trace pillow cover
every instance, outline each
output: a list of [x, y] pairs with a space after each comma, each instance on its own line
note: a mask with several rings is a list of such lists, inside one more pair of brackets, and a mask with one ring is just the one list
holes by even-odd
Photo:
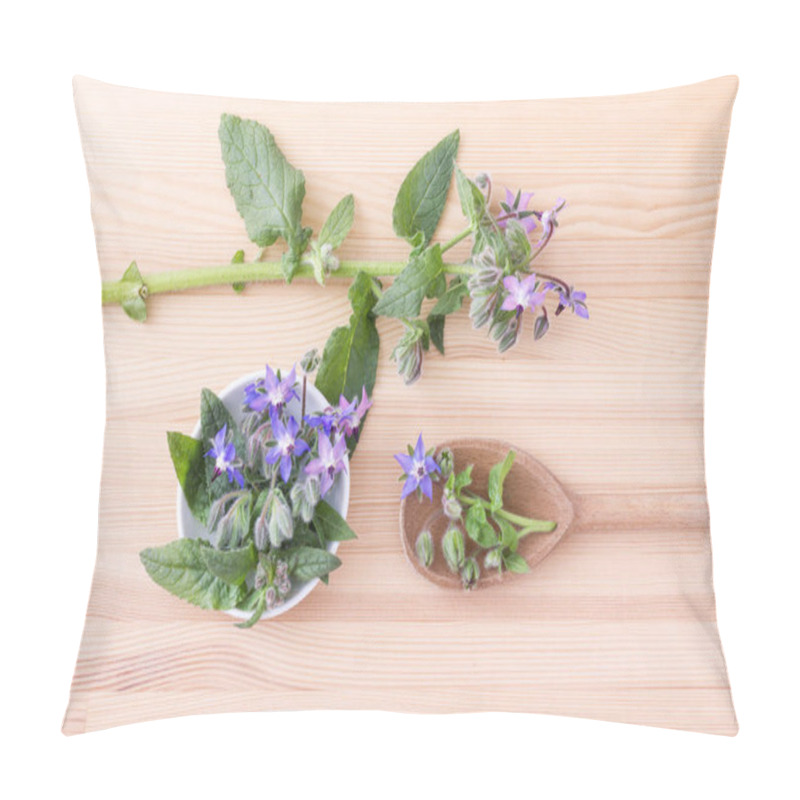
[[[446, 356], [429, 355], [422, 380], [405, 387], [382, 344], [369, 419], [351, 463], [348, 522], [359, 539], [340, 543], [341, 568], [288, 612], [243, 631], [224, 612], [201, 609], [167, 593], [149, 578], [139, 553], [176, 538], [176, 479], [165, 432], [193, 432], [202, 387], [217, 391], [268, 363], [289, 368], [349, 318], [348, 281], [248, 283], [244, 293], [219, 285], [148, 297], [146, 322], [137, 322], [138, 306], [104, 305], [107, 411], [97, 561], [88, 612], [63, 730], [69, 735], [133, 722], [186, 714], [281, 709], [376, 709], [424, 712], [517, 711], [558, 714], [730, 735], [738, 731], [716, 622], [703, 456], [703, 390], [708, 283], [720, 184], [737, 78], [725, 77], [686, 87], [630, 96], [493, 103], [417, 104], [303, 104], [154, 93], [75, 78], [75, 99], [90, 185], [102, 280], [118, 281], [134, 258], [143, 275], [225, 264], [244, 245], [247, 262], [257, 257], [229, 192], [218, 137], [221, 114], [232, 114], [266, 124], [285, 157], [305, 174], [304, 224], [317, 231], [343, 194], [355, 197], [355, 223], [339, 254], [343, 260], [405, 260], [409, 249], [392, 231], [394, 196], [411, 164], [451, 130], [460, 129], [459, 166], [467, 176], [486, 170], [496, 185], [535, 190], [549, 201], [566, 196], [557, 239], [541, 262], [587, 292], [592, 320], [570, 320], [541, 342], [526, 334], [505, 354], [473, 329], [466, 309], [448, 317]], [[424, 581], [406, 562], [398, 524], [397, 464], [392, 457], [422, 431], [430, 444], [464, 435], [512, 442], [548, 466], [572, 502], [574, 517], [565, 537], [532, 572], [467, 595]], [[454, 189], [439, 223], [445, 241], [464, 227]], [[399, 321], [381, 317], [378, 327], [394, 338]], [[464, 241], [450, 251], [454, 262], [470, 257]]]

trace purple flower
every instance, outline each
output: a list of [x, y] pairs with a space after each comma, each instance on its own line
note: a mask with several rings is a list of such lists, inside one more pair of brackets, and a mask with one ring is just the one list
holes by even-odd
[[296, 370], [294, 366], [288, 375], [280, 381], [269, 365], [266, 365], [266, 378], [249, 385], [245, 389], [245, 403], [252, 411], [261, 412], [271, 407], [280, 412], [285, 404], [294, 399], [299, 399], [298, 395], [295, 390], [296, 380]]
[[305, 421], [309, 426], [316, 428], [322, 428], [325, 434], [329, 436], [342, 430], [342, 421], [348, 418], [355, 412], [356, 406], [355, 400], [349, 403], [343, 395], [340, 395], [340, 400], [338, 406], [328, 406], [321, 412], [306, 416]]
[[432, 501], [432, 481], [430, 476], [434, 473], [439, 473], [440, 469], [433, 457], [426, 454], [421, 433], [416, 446], [412, 454], [398, 454], [394, 456], [404, 471], [406, 479], [401, 494], [401, 499], [405, 498], [412, 492], [419, 488]]
[[299, 431], [299, 425], [296, 419], [290, 416], [284, 426], [276, 411], [271, 407], [270, 414], [273, 437], [276, 441], [276, 445], [269, 450], [265, 457], [266, 462], [271, 465], [280, 461], [280, 474], [283, 481], [288, 483], [291, 472], [293, 457], [299, 457], [309, 450], [309, 445], [303, 440], [296, 437]]
[[582, 291], [575, 291], [573, 286], [570, 286], [566, 292], [562, 289], [559, 293], [559, 305], [556, 310], [555, 314], [559, 314], [564, 310], [569, 308], [578, 316], [585, 319], [589, 319], [589, 313], [586, 304], [586, 292]]
[[[357, 406], [355, 404], [355, 399], [351, 405], [352, 410], [341, 413], [338, 425], [339, 429], [348, 437], [358, 433], [359, 428], [367, 411], [371, 408], [372, 404], [367, 395], [365, 387], [362, 387], [362, 396]], [[345, 401], [343, 396], [340, 399], [340, 409]]]
[[507, 188], [505, 189], [506, 201], [500, 205], [504, 212], [497, 217], [497, 225], [505, 229], [508, 219], [516, 219], [529, 235], [536, 229], [535, 212], [527, 210], [528, 204], [533, 196], [533, 193], [518, 191], [516, 196]]
[[347, 448], [345, 437], [341, 436], [332, 444], [326, 433], [320, 432], [318, 438], [319, 457], [310, 461], [305, 468], [306, 474], [320, 476], [320, 493], [323, 498], [333, 484], [335, 475], [342, 470], [347, 470], [347, 464], [346, 460]]
[[205, 453], [205, 457], [211, 457], [215, 459], [214, 475], [212, 481], [224, 472], [229, 482], [236, 482], [242, 489], [244, 485], [244, 478], [238, 467], [240, 463], [237, 458], [233, 442], [226, 443], [227, 433], [227, 424], [224, 424], [211, 441], [212, 447]]
[[535, 292], [537, 277], [532, 273], [520, 281], [515, 275], [504, 277], [503, 284], [508, 293], [503, 301], [501, 309], [507, 311], [515, 311], [519, 314], [527, 308], [534, 310], [538, 306], [542, 305], [546, 296], [546, 290]]

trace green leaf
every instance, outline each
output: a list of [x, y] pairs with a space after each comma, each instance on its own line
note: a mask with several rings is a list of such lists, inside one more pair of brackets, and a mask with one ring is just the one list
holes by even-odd
[[251, 570], [255, 569], [257, 562], [257, 555], [254, 547], [251, 543], [245, 547], [228, 550], [220, 550], [213, 548], [203, 548], [201, 552], [207, 568], [214, 576], [232, 585], [241, 585]]
[[291, 541], [292, 546], [325, 547], [326, 543], [323, 537], [314, 529], [299, 519], [294, 519], [294, 530]]
[[471, 464], [460, 472], [455, 475], [455, 481], [454, 488], [459, 492], [472, 484], [472, 471], [474, 465]]
[[503, 560], [505, 567], [511, 572], [522, 574], [529, 572], [530, 568], [524, 558], [515, 552], [504, 553]]
[[485, 219], [486, 215], [486, 199], [484, 195], [475, 183], [471, 180], [456, 166], [456, 184], [463, 214], [469, 221], [473, 229], [477, 229]]
[[423, 242], [427, 243], [432, 238], [444, 209], [451, 180], [455, 158], [459, 143], [459, 131], [457, 130], [444, 138], [431, 150], [422, 157], [406, 176], [398, 192], [393, 211], [393, 226], [397, 236], [410, 240], [420, 231], [423, 235]]
[[140, 554], [140, 559], [147, 572], [155, 582], [175, 595], [195, 605], [209, 609], [229, 609], [235, 607], [244, 595], [244, 587], [231, 585], [215, 576], [207, 569], [202, 550], [209, 549], [209, 544], [198, 540], [184, 538], [169, 543], [161, 547], [144, 549]]
[[195, 519], [206, 525], [210, 503], [207, 484], [204, 454], [205, 450], [202, 442], [178, 432], [167, 432], [168, 445], [174, 468], [188, 506]]
[[331, 334], [324, 348], [322, 359], [314, 384], [331, 404], [336, 404], [342, 394], [349, 399], [361, 396], [362, 386], [366, 388], [367, 394], [371, 395], [374, 387], [377, 369], [380, 340], [373, 311], [376, 300], [372, 287], [373, 279], [361, 271], [356, 275], [348, 294], [353, 312], [347, 326], [336, 328]]
[[[201, 420], [202, 446], [210, 442], [223, 427], [227, 424], [227, 434], [234, 445], [237, 455], [241, 458], [244, 453], [244, 442], [241, 434], [230, 413], [219, 398], [211, 390], [203, 388], [201, 395]], [[214, 458], [204, 459], [207, 490], [210, 503], [235, 488], [229, 483], [226, 475], [221, 475], [214, 479]]]
[[444, 269], [440, 246], [437, 244], [411, 257], [407, 265], [374, 307], [374, 314], [383, 316], [413, 318], [419, 315], [422, 302], [430, 285], [438, 279]]
[[442, 315], [434, 315], [432, 312], [427, 319], [428, 328], [429, 328], [430, 339], [439, 352], [444, 356], [444, 329], [446, 317]]
[[318, 503], [313, 520], [313, 524], [317, 530], [326, 541], [345, 541], [357, 538], [355, 533], [340, 514], [329, 504], [323, 500]]
[[513, 552], [517, 550], [519, 538], [517, 530], [509, 521], [495, 515], [494, 519], [500, 530], [501, 536], [501, 546]]
[[335, 207], [324, 224], [319, 235], [319, 245], [329, 244], [334, 249], [338, 248], [344, 241], [354, 222], [354, 198], [353, 194], [347, 194]]
[[266, 590], [262, 589], [258, 593], [255, 603], [252, 609], [252, 615], [245, 621], [236, 624], [236, 626], [242, 629], [248, 629], [254, 626], [260, 619], [266, 608]]
[[302, 547], [292, 548], [280, 552], [281, 557], [286, 559], [290, 575], [298, 580], [304, 581], [324, 576], [340, 566], [342, 562], [335, 555], [324, 549], [300, 546]]
[[[238, 250], [234, 255], [231, 260], [231, 265], [238, 264], [243, 264], [245, 256], [244, 250]], [[239, 293], [243, 292], [246, 284], [243, 282], [235, 282], [231, 285], [235, 292]]]
[[467, 532], [471, 539], [477, 543], [481, 548], [489, 548], [494, 547], [497, 543], [497, 537], [495, 532], [491, 525], [487, 520], [485, 510], [479, 503], [476, 503], [468, 509], [464, 519], [464, 524]]
[[513, 464], [515, 456], [514, 450], [508, 452], [508, 453], [503, 461], [493, 466], [490, 471], [488, 483], [488, 492], [491, 505], [491, 510], [495, 511], [501, 508], [503, 504], [503, 484]]
[[458, 277], [454, 278], [446, 292], [438, 301], [430, 313], [433, 315], [447, 315], [458, 311], [462, 306], [464, 299], [469, 296], [469, 290], [467, 284]]
[[[121, 305], [126, 314], [135, 321], [144, 322], [147, 316], [145, 300], [143, 296], [144, 282], [135, 260], [133, 261], [123, 274], [122, 281], [131, 284], [131, 290], [130, 295], [121, 301]], [[144, 293], [146, 296], [146, 289]]]
[[249, 238], [261, 247], [268, 247], [281, 236], [295, 252], [304, 236], [304, 230], [301, 225], [302, 204], [305, 193], [305, 183], [303, 173], [291, 166], [278, 147], [270, 131], [258, 122], [223, 113], [220, 121], [219, 134], [228, 187], [232, 194], [238, 211], [244, 220]]

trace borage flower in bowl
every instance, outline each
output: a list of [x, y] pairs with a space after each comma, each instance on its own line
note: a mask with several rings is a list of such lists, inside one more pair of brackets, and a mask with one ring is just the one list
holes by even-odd
[[302, 600], [341, 563], [336, 554], [340, 541], [356, 538], [346, 521], [349, 498], [349, 456], [370, 403], [366, 393], [333, 407], [308, 380], [306, 372], [299, 381], [296, 366], [285, 374], [266, 366], [264, 373], [244, 376], [227, 387], [220, 396], [203, 389], [200, 418], [191, 437], [171, 431], [167, 437], [178, 481], [178, 541], [142, 551], [141, 560], [152, 579], [175, 595], [204, 608], [224, 610], [241, 619], [240, 628], [286, 612]]
[[408, 453], [394, 456], [403, 470], [400, 515], [401, 538], [408, 560], [422, 576], [442, 587], [471, 590], [499, 582], [506, 572], [525, 573], [549, 554], [565, 533], [573, 518], [572, 505], [556, 479], [543, 465], [527, 453], [513, 450], [502, 442], [479, 439], [455, 440], [426, 451], [421, 434], [414, 448], [408, 446]]

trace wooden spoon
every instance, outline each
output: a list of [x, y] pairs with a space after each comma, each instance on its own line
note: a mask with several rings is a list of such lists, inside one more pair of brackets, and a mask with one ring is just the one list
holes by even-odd
[[[515, 450], [516, 458], [504, 484], [504, 508], [510, 512], [538, 519], [555, 521], [558, 526], [550, 533], [529, 533], [520, 540], [518, 552], [532, 569], [549, 554], [565, 534], [574, 517], [573, 506], [560, 484], [548, 469], [529, 454], [501, 441], [471, 438], [453, 440], [441, 444], [437, 451], [448, 447], [453, 451], [456, 471], [460, 471], [470, 464], [474, 464], [471, 489], [486, 498], [490, 467], [503, 460], [509, 450]], [[402, 501], [400, 509], [401, 538], [406, 556], [414, 568], [424, 577], [442, 587], [463, 591], [460, 577], [449, 570], [442, 554], [440, 543], [449, 523], [442, 510], [442, 484], [434, 482], [432, 503], [425, 496], [420, 502], [414, 492]], [[417, 558], [415, 544], [419, 533], [427, 528], [433, 536], [435, 556], [430, 568], [424, 567]], [[485, 569], [480, 559], [481, 575], [476, 588], [484, 588], [506, 580], [524, 579], [529, 576]], [[478, 547], [465, 535], [467, 555]]]

